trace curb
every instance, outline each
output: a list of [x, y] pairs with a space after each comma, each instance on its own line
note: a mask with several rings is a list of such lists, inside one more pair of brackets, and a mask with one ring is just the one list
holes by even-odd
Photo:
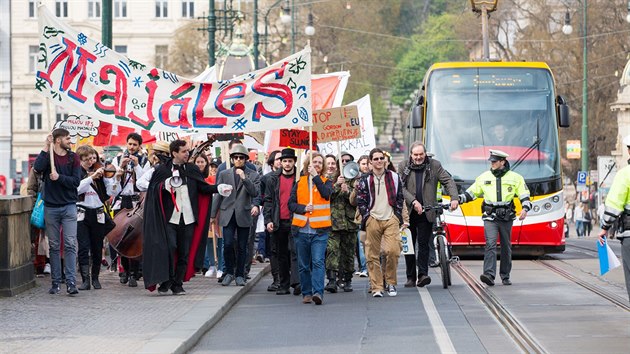
[[[185, 353], [195, 346], [201, 337], [208, 331], [246, 294], [271, 270], [270, 263], [263, 268], [243, 287], [230, 286], [217, 288], [217, 290], [194, 306], [189, 312], [178, 318], [164, 330], [148, 340], [138, 352], [143, 354], [154, 353]], [[226, 300], [222, 301], [224, 297]]]

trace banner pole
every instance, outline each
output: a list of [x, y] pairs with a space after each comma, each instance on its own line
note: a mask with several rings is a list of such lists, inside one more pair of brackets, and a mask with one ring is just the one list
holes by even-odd
[[[312, 166], [313, 152], [312, 150], [313, 146], [312, 126], [309, 126], [309, 166]], [[309, 204], [312, 204], [313, 200], [313, 199], [312, 177], [309, 172], [309, 185], [310, 195]]]

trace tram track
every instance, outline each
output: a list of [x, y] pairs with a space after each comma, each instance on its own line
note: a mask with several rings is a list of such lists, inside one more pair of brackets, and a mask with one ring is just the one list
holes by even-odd
[[573, 275], [569, 272], [552, 264], [546, 260], [533, 260], [533, 262], [539, 264], [561, 276], [605, 299], [624, 310], [630, 312], [630, 306], [627, 301], [623, 298], [617, 295], [598, 286], [592, 284]]
[[547, 351], [515, 316], [506, 308], [502, 304], [500, 300], [487, 288], [479, 283], [471, 272], [459, 262], [452, 266], [458, 273], [478, 299], [488, 308], [490, 312], [495, 318], [504, 328], [517, 345], [524, 353], [548, 353]]

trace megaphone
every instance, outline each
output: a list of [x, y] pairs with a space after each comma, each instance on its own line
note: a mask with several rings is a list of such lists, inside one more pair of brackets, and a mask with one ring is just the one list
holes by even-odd
[[359, 164], [353, 161], [350, 161], [343, 167], [342, 174], [345, 179], [353, 179], [357, 176], [359, 175], [360, 171]]
[[176, 188], [180, 187], [183, 183], [183, 181], [179, 173], [179, 170], [176, 169], [172, 171], [172, 176], [170, 180], [170, 184], [172, 188]]

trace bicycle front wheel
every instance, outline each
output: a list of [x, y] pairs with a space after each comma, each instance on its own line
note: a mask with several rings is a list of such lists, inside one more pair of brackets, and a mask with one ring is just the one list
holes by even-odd
[[444, 237], [438, 237], [439, 259], [441, 269], [441, 273], [443, 288], [446, 289], [451, 284], [450, 277], [450, 264], [447, 255], [445, 239]]

